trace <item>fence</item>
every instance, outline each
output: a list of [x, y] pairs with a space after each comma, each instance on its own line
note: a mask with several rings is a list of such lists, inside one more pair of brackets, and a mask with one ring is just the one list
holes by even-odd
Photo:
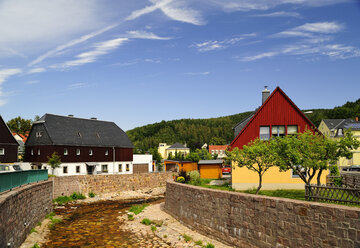
[[331, 187], [325, 186], [310, 185], [306, 185], [305, 188], [305, 196], [306, 200], [319, 201], [337, 202], [346, 203], [360, 204], [360, 189], [356, 188]]
[[19, 171], [0, 173], [0, 193], [7, 190], [10, 190], [16, 187], [34, 182], [42, 181], [48, 179], [48, 170], [28, 170], [26, 171]]

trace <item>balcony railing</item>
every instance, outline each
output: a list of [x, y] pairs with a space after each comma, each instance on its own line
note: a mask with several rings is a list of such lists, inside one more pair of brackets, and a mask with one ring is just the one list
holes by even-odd
[[48, 180], [48, 170], [44, 169], [46, 170], [36, 170], [16, 171], [0, 173], [0, 193], [24, 185], [31, 183], [36, 182], [47, 180]]

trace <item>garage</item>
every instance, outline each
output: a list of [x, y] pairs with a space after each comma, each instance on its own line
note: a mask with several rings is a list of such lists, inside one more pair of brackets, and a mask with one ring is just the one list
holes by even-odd
[[200, 178], [211, 179], [218, 179], [222, 177], [222, 167], [223, 161], [221, 160], [200, 160], [198, 163], [200, 174]]
[[146, 173], [150, 172], [148, 170], [148, 164], [133, 164], [133, 173]]

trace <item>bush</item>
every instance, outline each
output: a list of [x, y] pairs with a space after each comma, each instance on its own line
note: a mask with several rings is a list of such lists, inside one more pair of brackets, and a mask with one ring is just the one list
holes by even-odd
[[36, 243], [30, 248], [40, 248], [40, 246]]
[[30, 234], [34, 232], [38, 233], [35, 228], [33, 228], [30, 230]]
[[150, 219], [146, 218], [145, 218], [140, 222], [145, 225], [150, 225], [152, 223]]
[[202, 247], [203, 246], [203, 242], [200, 240], [199, 240], [195, 242], [195, 244]]
[[126, 215], [128, 216], [128, 220], [133, 221], [134, 220], [134, 216], [131, 214]]
[[208, 243], [205, 247], [206, 248], [215, 248], [215, 247], [212, 243]]
[[153, 226], [152, 224], [151, 229], [154, 233], [157, 229], [156, 226]]
[[86, 198], [83, 194], [75, 192], [70, 196], [73, 200], [84, 199]]
[[199, 185], [201, 184], [200, 173], [198, 171], [194, 170], [195, 171], [192, 171], [188, 173], [189, 179], [190, 184], [195, 185]]
[[188, 242], [192, 240], [192, 237], [185, 234], [183, 234], [183, 237], [186, 242]]
[[180, 183], [185, 183], [185, 178], [181, 176], [180, 176], [178, 177], [177, 177], [176, 181]]
[[130, 208], [129, 212], [132, 212], [136, 215], [140, 213], [144, 210], [144, 208], [148, 206], [148, 204], [143, 204], [141, 205], [135, 205]]
[[89, 191], [88, 196], [91, 198], [95, 197], [95, 193], [94, 192], [90, 192]]

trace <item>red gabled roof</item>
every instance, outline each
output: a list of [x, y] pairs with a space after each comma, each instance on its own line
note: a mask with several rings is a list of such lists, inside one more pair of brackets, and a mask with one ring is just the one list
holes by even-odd
[[315, 131], [320, 133], [316, 127], [307, 117], [294, 103], [284, 92], [279, 86], [271, 93], [271, 94], [261, 106], [255, 113], [248, 123], [245, 126], [234, 139], [231, 143], [230, 146], [231, 148], [236, 141], [242, 134], [251, 124], [252, 122], [266, 105], [275, 94], [277, 92], [284, 96], [284, 97], [297, 112], [308, 122], [309, 126], [313, 128]]

